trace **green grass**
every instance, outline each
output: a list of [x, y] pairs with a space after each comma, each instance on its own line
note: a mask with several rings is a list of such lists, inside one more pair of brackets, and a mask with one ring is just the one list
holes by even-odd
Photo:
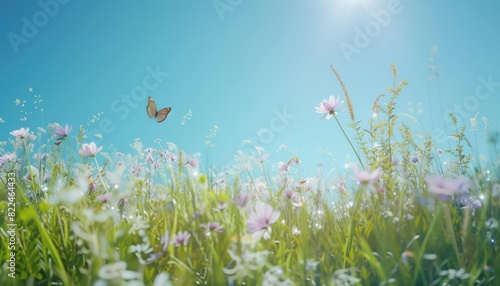
[[[203, 171], [189, 161], [196, 158], [169, 144], [147, 149], [138, 140], [132, 143], [135, 153], [122, 155], [100, 152], [94, 157], [82, 157], [78, 152], [83, 143], [89, 142], [83, 126], [76, 136], [58, 140], [54, 134], [55, 126], [51, 125], [38, 140], [27, 137], [12, 140], [16, 160], [2, 163], [0, 202], [1, 269], [0, 285], [151, 285], [165, 278], [175, 285], [494, 285], [500, 270], [498, 223], [500, 216], [500, 193], [496, 149], [488, 162], [480, 161], [468, 138], [467, 128], [458, 126], [456, 118], [451, 114], [456, 134], [449, 134], [455, 147], [444, 151], [448, 165], [435, 152], [431, 137], [415, 131], [414, 118], [396, 112], [397, 99], [401, 96], [406, 82], [397, 83], [397, 70], [393, 65], [394, 85], [388, 89], [390, 94], [376, 99], [373, 109], [378, 115], [365, 127], [354, 116], [352, 103], [337, 73], [348, 101], [355, 138], [350, 139], [338, 119], [344, 114], [334, 114], [339, 129], [353, 147], [356, 142], [358, 164], [369, 170], [382, 169], [382, 177], [369, 184], [357, 184], [349, 173], [334, 180], [323, 178], [296, 178], [296, 171], [300, 166], [298, 158], [290, 158], [288, 171], [278, 171], [249, 154], [243, 164], [225, 172]], [[441, 174], [449, 179], [464, 175], [474, 182], [468, 192], [471, 202], [480, 202], [480, 207], [458, 201], [457, 193], [445, 201], [431, 193], [425, 178], [427, 174]], [[255, 207], [264, 204], [279, 212], [279, 218], [270, 225], [270, 239], [251, 237], [247, 220]], [[9, 229], [9, 189], [15, 188], [15, 235], [9, 235]], [[15, 279], [10, 278], [6, 263], [12, 252], [16, 256]], [[190, 237], [186, 245], [174, 246], [175, 235], [186, 230]], [[201, 225], [214, 221], [223, 226], [223, 232], [210, 231]], [[35, 161], [32, 155], [49, 152], [47, 160]], [[240, 195], [248, 195], [246, 206], [235, 203]], [[8, 243], [14, 237], [16, 250], [10, 251]]]

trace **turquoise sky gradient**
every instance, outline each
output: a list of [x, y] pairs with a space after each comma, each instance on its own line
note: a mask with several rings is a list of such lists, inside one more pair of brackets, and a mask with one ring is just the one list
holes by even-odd
[[[81, 124], [87, 126], [93, 116], [101, 113], [99, 121], [87, 127], [102, 134], [99, 144], [126, 153], [132, 152], [129, 143], [139, 137], [146, 147], [156, 147], [155, 139], [174, 143], [189, 153], [201, 152], [201, 158], [221, 167], [230, 164], [238, 149], [249, 149], [240, 142], [251, 137], [269, 153], [271, 163], [288, 160], [292, 153], [277, 150], [281, 144], [287, 145], [303, 162], [302, 171], [307, 174], [315, 174], [317, 163], [344, 165], [346, 154], [354, 155], [334, 120], [323, 121], [313, 108], [330, 95], [343, 97], [342, 90], [328, 66], [333, 64], [342, 76], [352, 98], [356, 115], [367, 127], [373, 100], [393, 83], [389, 63], [396, 63], [401, 78], [409, 82], [400, 100], [399, 110], [415, 117], [420, 123], [419, 130], [437, 135], [437, 147], [449, 148], [445, 135], [451, 131], [450, 124], [443, 119], [443, 112], [454, 109], [464, 125], [478, 112], [489, 119], [491, 130], [497, 130], [495, 117], [500, 101], [500, 38], [498, 34], [500, 4], [493, 1], [417, 1], [405, 0], [237, 1], [70, 1], [42, 0], [38, 2], [1, 1], [0, 14], [0, 74], [0, 118], [0, 142], [11, 138], [10, 131], [24, 127], [32, 129], [54, 122], [73, 125], [73, 135]], [[173, 107], [167, 120], [159, 124], [148, 118], [145, 109], [148, 96], [152, 96], [159, 107]], [[214, 124], [220, 127], [210, 147], [204, 143]], [[42, 95], [43, 118], [33, 103], [33, 95]], [[350, 122], [346, 105], [338, 118], [345, 124]], [[27, 100], [26, 107], [15, 106], [15, 99]], [[341, 48], [349, 46], [355, 51], [348, 56]], [[434, 46], [439, 47], [433, 61], [429, 60]], [[190, 110], [193, 115], [182, 125], [183, 118]], [[321, 148], [331, 153], [335, 161], [326, 157]], [[359, 31], [370, 34], [363, 41]], [[441, 73], [437, 79], [429, 80], [436, 72]], [[428, 69], [433, 64], [437, 71]]]

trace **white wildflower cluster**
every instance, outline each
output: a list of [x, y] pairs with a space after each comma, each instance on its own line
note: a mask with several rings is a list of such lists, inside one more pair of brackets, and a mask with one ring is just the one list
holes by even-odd
[[296, 285], [288, 278], [284, 278], [284, 271], [278, 266], [273, 266], [265, 272], [263, 278], [262, 285], [277, 286], [285, 286], [289, 285], [291, 286]]
[[361, 279], [356, 277], [354, 274], [356, 270], [354, 269], [340, 269], [335, 271], [332, 279], [332, 283], [333, 285], [344, 286], [356, 285], [356, 284], [361, 282]]
[[271, 252], [265, 250], [261, 251], [254, 252], [248, 249], [243, 250], [240, 256], [233, 251], [229, 249], [228, 252], [233, 262], [229, 264], [234, 264], [233, 268], [223, 268], [224, 273], [230, 277], [230, 279], [236, 280], [241, 278], [248, 277], [254, 277], [252, 273], [259, 269], [265, 264], [267, 257]]
[[463, 280], [470, 278], [470, 274], [466, 273], [464, 269], [462, 268], [458, 270], [452, 269], [444, 270], [440, 271], [440, 275], [443, 276], [448, 276], [446, 277], [450, 280], [458, 279]]

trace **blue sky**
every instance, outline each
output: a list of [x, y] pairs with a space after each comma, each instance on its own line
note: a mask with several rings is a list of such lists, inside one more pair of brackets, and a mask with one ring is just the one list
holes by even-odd
[[[10, 131], [24, 127], [36, 128], [54, 122], [72, 125], [75, 132], [80, 124], [87, 126], [93, 117], [99, 114], [99, 120], [87, 127], [103, 136], [99, 144], [127, 153], [132, 151], [128, 144], [139, 137], [146, 147], [156, 147], [155, 139], [174, 143], [189, 153], [201, 152], [203, 160], [219, 166], [229, 164], [245, 139], [251, 138], [266, 149], [273, 163], [290, 159], [291, 153], [276, 150], [283, 143], [301, 157], [303, 173], [314, 174], [318, 163], [332, 164], [321, 149], [331, 153], [335, 164], [342, 167], [347, 153], [355, 157], [334, 121], [321, 121], [313, 108], [330, 95], [342, 96], [342, 90], [328, 66], [334, 65], [343, 78], [353, 101], [357, 119], [367, 124], [371, 116], [370, 109], [374, 99], [393, 83], [389, 63], [396, 63], [401, 77], [410, 83], [401, 96], [399, 110], [418, 118], [420, 131], [441, 135], [451, 130], [441, 114], [448, 110], [455, 110], [464, 124], [478, 112], [489, 119], [492, 129], [500, 99], [500, 39], [498, 35], [500, 5], [492, 1], [474, 2], [469, 1], [353, 0], [289, 1], [100, 1], [42, 0], [28, 3], [1, 1], [0, 18], [0, 74], [0, 119], [0, 141], [8, 141]], [[145, 111], [148, 96], [152, 96], [159, 107], [170, 106], [172, 111], [167, 120], [159, 124], [148, 118]], [[206, 138], [215, 124], [219, 127], [211, 147], [205, 145]], [[428, 65], [434, 65], [440, 74], [437, 79], [428, 80], [434, 73]], [[349, 123], [348, 112], [343, 112], [338, 115], [342, 123]], [[15, 99], [27, 100], [26, 107], [14, 106]], [[40, 95], [43, 100], [35, 110], [34, 95]], [[447, 140], [438, 140], [437, 147], [448, 148]], [[439, 52], [429, 61], [434, 46]], [[191, 110], [192, 116], [182, 124], [184, 117]]]

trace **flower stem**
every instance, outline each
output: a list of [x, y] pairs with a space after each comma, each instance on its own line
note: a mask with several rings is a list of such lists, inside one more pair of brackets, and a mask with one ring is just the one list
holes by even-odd
[[351, 141], [344, 130], [338, 119], [335, 114], [333, 116], [335, 119], [337, 123], [344, 135], [351, 147], [354, 152], [360, 163], [362, 168], [365, 169], [364, 165], [358, 153], [354, 147]]
[[106, 192], [108, 192], [108, 190], [104, 181], [101, 174], [98, 162], [95, 156], [94, 155], [94, 160], [97, 168], [97, 172], [101, 182]]

